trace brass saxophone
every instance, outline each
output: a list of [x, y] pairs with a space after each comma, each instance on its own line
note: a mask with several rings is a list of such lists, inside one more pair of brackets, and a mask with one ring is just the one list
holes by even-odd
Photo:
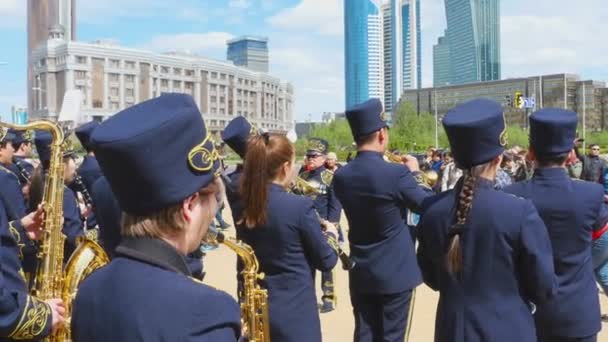
[[61, 298], [66, 308], [66, 325], [51, 335], [44, 339], [44, 341], [63, 342], [70, 339], [70, 331], [69, 324], [71, 316], [71, 305], [76, 293], [77, 288], [81, 281], [95, 269], [107, 263], [109, 259], [101, 247], [91, 240], [83, 239], [69, 260], [65, 268], [63, 266], [65, 236], [62, 231], [63, 213], [64, 175], [63, 154], [66, 148], [66, 144], [63, 131], [57, 124], [50, 121], [43, 120], [33, 122], [26, 125], [13, 125], [0, 122], [0, 126], [21, 130], [35, 129], [49, 132], [52, 136], [50, 165], [44, 187], [42, 203], [45, 214], [43, 226], [44, 233], [41, 239], [38, 254], [38, 267], [34, 284], [30, 294], [43, 300], [54, 298]]
[[[421, 180], [420, 185], [426, 188], [433, 188], [438, 181], [438, 176], [437, 172], [433, 170], [429, 170], [420, 174]], [[402, 156], [394, 154], [388, 151], [384, 151], [384, 156], [390, 163], [394, 163], [403, 164]]]
[[240, 241], [226, 238], [221, 232], [216, 232], [209, 230], [205, 239], [206, 243], [215, 244], [219, 243], [223, 244], [236, 253], [243, 263], [243, 270], [241, 274], [243, 278], [243, 290], [241, 308], [241, 319], [243, 327], [244, 335], [250, 342], [270, 342], [270, 327], [268, 309], [267, 290], [260, 287], [258, 281], [264, 279], [264, 273], [259, 273], [259, 263], [252, 248], [248, 245]]

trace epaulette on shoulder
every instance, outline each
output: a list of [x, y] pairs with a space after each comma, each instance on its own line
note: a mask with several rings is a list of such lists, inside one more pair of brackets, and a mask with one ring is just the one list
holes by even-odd
[[331, 185], [331, 184], [333, 180], [334, 174], [332, 171], [328, 170], [323, 170], [321, 173], [321, 178], [324, 184], [327, 185]]

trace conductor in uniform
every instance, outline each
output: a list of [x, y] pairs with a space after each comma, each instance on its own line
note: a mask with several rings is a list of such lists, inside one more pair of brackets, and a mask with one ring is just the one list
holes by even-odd
[[539, 303], [535, 317], [539, 342], [563, 342], [570, 341], [593, 342], [601, 328], [600, 308], [591, 256], [592, 232], [602, 228], [608, 220], [608, 214], [604, 201], [604, 194], [602, 186], [596, 183], [573, 180], [568, 176], [565, 166], [569, 153], [573, 150], [578, 120], [575, 112], [561, 109], [545, 108], [530, 115], [530, 156], [536, 163], [537, 167], [531, 180], [518, 183], [506, 188], [505, 191], [531, 200], [536, 207], [547, 228], [553, 249], [553, 259], [559, 285], [558, 294], [547, 303]]
[[406, 208], [418, 211], [424, 199], [430, 195], [421, 188], [414, 176], [419, 172], [417, 159], [404, 156], [405, 165], [388, 163], [382, 157], [388, 145], [388, 127], [380, 100], [372, 99], [347, 110], [346, 114], [357, 148], [357, 156], [334, 176], [333, 185], [337, 196], [344, 209], [350, 229], [347, 236], [350, 244], [351, 259], [357, 264], [349, 273], [350, 294], [354, 312], [355, 324], [354, 341], [403, 341], [411, 314], [413, 291], [422, 281], [411, 237], [402, 214]]
[[501, 105], [491, 100], [478, 99], [464, 103], [449, 111], [443, 121], [456, 164], [465, 173], [454, 189], [426, 200], [419, 226], [419, 238], [418, 257], [425, 283], [440, 294], [436, 315], [435, 342], [515, 342], [536, 342], [536, 335], [530, 302], [540, 304], [550, 299], [558, 289], [553, 266], [551, 244], [545, 227], [536, 210], [530, 201], [493, 189], [497, 170], [500, 166], [506, 138], [506, 128]]
[[[320, 219], [324, 222], [326, 221], [338, 227], [342, 208], [335, 195], [332, 183], [335, 174], [324, 166], [329, 146], [328, 141], [318, 138], [310, 138], [308, 148], [306, 154], [306, 171], [302, 172], [299, 176], [315, 188], [315, 193], [311, 195], [313, 200], [314, 206]], [[320, 309], [320, 313], [326, 313], [334, 310], [337, 299], [335, 291], [333, 270], [331, 271], [325, 271], [321, 273], [322, 303]]]
[[74, 303], [72, 323], [72, 336], [75, 341], [99, 342], [114, 341], [236, 341], [240, 335], [239, 309], [235, 300], [227, 294], [205, 285], [192, 277], [185, 259], [185, 255], [198, 249], [214, 217], [218, 205], [221, 183], [216, 175], [219, 165], [213, 142], [206, 130], [202, 116], [191, 96], [182, 94], [166, 94], [124, 110], [101, 124], [93, 133], [91, 141], [100, 165], [123, 212], [122, 240], [111, 263], [88, 276], [81, 285]]

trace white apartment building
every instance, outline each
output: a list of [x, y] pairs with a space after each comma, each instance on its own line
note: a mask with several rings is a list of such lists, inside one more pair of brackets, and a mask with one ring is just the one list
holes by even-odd
[[216, 135], [236, 116], [243, 116], [258, 127], [271, 131], [286, 132], [293, 127], [293, 86], [270, 75], [235, 66], [231, 62], [215, 60], [193, 55], [176, 53], [161, 54], [148, 51], [122, 47], [103, 41], [87, 43], [64, 40], [61, 35], [56, 35], [41, 45], [33, 51], [33, 83], [34, 105], [30, 118], [56, 118], [61, 108], [64, 94], [67, 90], [78, 89], [83, 93], [82, 114], [83, 123], [93, 119], [102, 120], [128, 107], [167, 92], [187, 93], [193, 96], [202, 113], [208, 129]]

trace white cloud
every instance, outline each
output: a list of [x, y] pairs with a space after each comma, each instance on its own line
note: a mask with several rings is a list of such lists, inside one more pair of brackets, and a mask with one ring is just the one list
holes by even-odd
[[230, 0], [228, 4], [229, 7], [231, 8], [246, 9], [250, 7], [251, 5], [251, 1], [249, 0]]
[[608, 53], [608, 45], [599, 43], [597, 34], [606, 28], [599, 15], [593, 16], [580, 17], [580, 13], [573, 13], [569, 15], [542, 16], [524, 15], [503, 16], [501, 21], [502, 29], [502, 53], [503, 77], [508, 77], [567, 72], [574, 73], [580, 73], [589, 68], [607, 68], [608, 64], [604, 58]]
[[14, 28], [25, 29], [26, 23], [26, 7], [27, 3], [22, 0], [0, 0], [0, 28]]
[[343, 34], [343, 0], [303, 0], [294, 7], [285, 9], [267, 19], [267, 21], [272, 27], [287, 30], [297, 30], [309, 32], [313, 32], [324, 35], [339, 36]]
[[225, 32], [210, 32], [206, 33], [185, 33], [161, 35], [155, 37], [141, 46], [142, 48], [161, 52], [170, 51], [181, 51], [195, 53], [207, 57], [219, 59], [225, 59], [226, 43], [228, 39], [234, 38], [232, 34]]

